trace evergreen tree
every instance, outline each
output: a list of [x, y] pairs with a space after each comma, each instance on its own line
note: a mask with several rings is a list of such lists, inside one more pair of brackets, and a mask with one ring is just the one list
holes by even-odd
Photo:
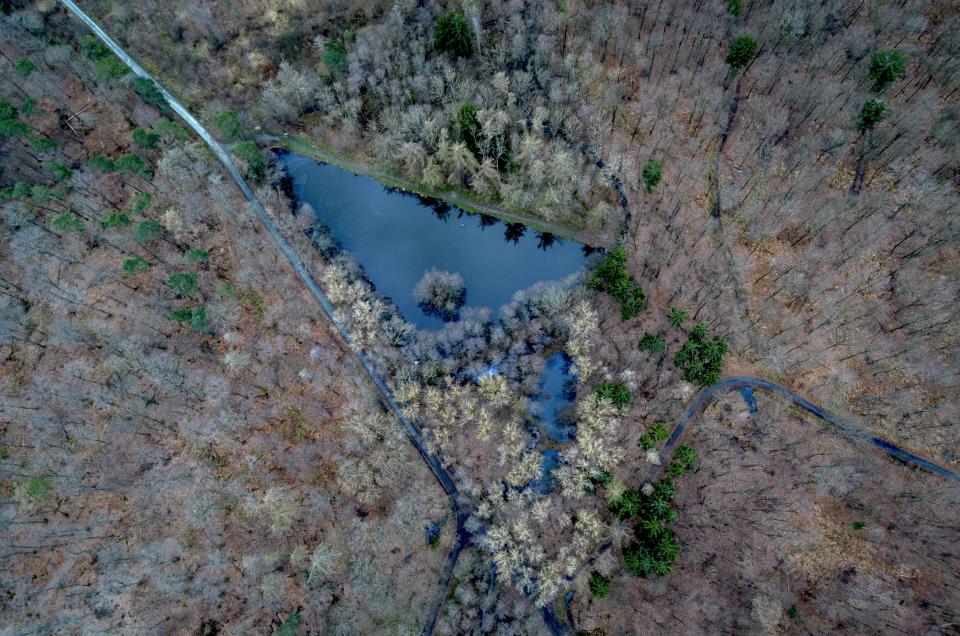
[[757, 53], [758, 47], [756, 40], [750, 36], [744, 35], [735, 39], [726, 57], [726, 61], [732, 68], [736, 72], [746, 66], [753, 60]]
[[645, 186], [646, 193], [651, 193], [654, 187], [659, 184], [662, 178], [662, 164], [658, 161], [651, 160], [643, 167], [642, 176]]
[[463, 15], [456, 12], [448, 12], [437, 19], [435, 30], [435, 48], [455, 58], [462, 57], [468, 57], [472, 54], [471, 31]]
[[874, 81], [874, 90], [880, 92], [901, 77], [905, 75], [906, 67], [906, 56], [900, 51], [895, 49], [888, 51], [884, 51], [873, 54], [871, 58], [869, 77]]

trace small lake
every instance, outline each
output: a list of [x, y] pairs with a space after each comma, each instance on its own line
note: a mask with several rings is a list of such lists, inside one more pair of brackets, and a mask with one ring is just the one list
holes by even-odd
[[536, 232], [520, 224], [507, 224], [485, 215], [470, 214], [442, 202], [388, 188], [370, 177], [358, 176], [336, 167], [292, 153], [280, 152], [278, 156], [286, 168], [297, 202], [311, 204], [321, 222], [329, 228], [335, 241], [363, 267], [366, 276], [379, 293], [393, 300], [403, 317], [421, 329], [440, 329], [444, 324], [441, 318], [425, 313], [414, 300], [413, 289], [425, 272], [434, 269], [458, 273], [464, 278], [467, 307], [487, 307], [494, 311], [510, 301], [514, 293], [541, 281], [559, 280], [584, 268], [590, 248], [576, 242]]

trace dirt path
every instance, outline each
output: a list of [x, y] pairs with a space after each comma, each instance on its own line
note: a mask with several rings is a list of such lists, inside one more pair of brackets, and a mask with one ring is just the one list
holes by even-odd
[[833, 427], [835, 431], [853, 441], [867, 442], [899, 460], [951, 480], [960, 482], [960, 474], [950, 469], [918, 456], [892, 443], [877, 437], [855, 425], [844, 421], [808, 400], [794, 391], [768, 380], [751, 376], [729, 376], [702, 390], [690, 405], [685, 414], [674, 428], [662, 451], [664, 458], [662, 465], [651, 470], [647, 481], [652, 481], [663, 466], [668, 464], [668, 457], [690, 421], [697, 416], [722, 393], [746, 388], [770, 392], [784, 398]]
[[[960, 474], [950, 469], [918, 456], [887, 441], [876, 437], [854, 425], [844, 421], [791, 390], [771, 381], [756, 377], [743, 375], [726, 377], [704, 389], [694, 398], [684, 415], [675, 426], [662, 450], [663, 461], [648, 472], [646, 481], [652, 483], [668, 464], [669, 455], [691, 421], [698, 416], [715, 400], [727, 392], [748, 389], [743, 398], [753, 414], [756, 406], [752, 390], [762, 390], [784, 398], [833, 427], [839, 434], [853, 441], [866, 442], [908, 465], [923, 469], [950, 480], [960, 482]], [[561, 636], [577, 630], [568, 601], [566, 601], [568, 625], [559, 621], [552, 607], [543, 608], [544, 619], [554, 636]], [[592, 565], [598, 556], [611, 548], [612, 543], [606, 543], [586, 562], [586, 567]], [[567, 580], [574, 580], [571, 575]]]
[[[386, 407], [405, 427], [409, 438], [450, 499], [457, 521], [456, 536], [440, 582], [440, 593], [423, 628], [423, 635], [431, 634], [445, 597], [458, 557], [472, 535], [464, 528], [468, 512], [460, 500], [457, 487], [436, 456], [428, 451], [419, 428], [404, 417], [386, 385], [376, 372], [368, 357], [355, 346], [349, 334], [333, 317], [334, 307], [316, 282], [304, 263], [273, 222], [268, 213], [244, 179], [224, 147], [216, 141], [206, 128], [158, 82], [140, 66], [88, 16], [71, 0], [58, 0], [79, 19], [125, 63], [139, 76], [153, 80], [170, 106], [203, 140], [235, 181], [257, 216], [322, 309], [327, 318], [356, 356], [379, 393]], [[749, 376], [730, 376], [701, 391], [674, 429], [663, 449], [665, 460], [681, 436], [690, 420], [699, 415], [720, 393], [748, 387], [774, 393], [791, 401], [796, 405], [829, 424], [842, 434], [852, 439], [865, 440], [901, 461], [955, 481], [960, 481], [960, 474], [909, 452], [839, 419], [791, 390], [769, 381]], [[566, 631], [550, 608], [543, 608], [544, 621], [552, 633], [561, 634]], [[617, 180], [615, 187], [625, 207], [625, 198]], [[650, 472], [649, 481], [656, 477], [658, 468]], [[519, 217], [503, 211], [496, 216]], [[470, 202], [460, 207], [470, 208]], [[452, 197], [451, 202], [461, 205]]]
[[440, 582], [440, 592], [423, 630], [423, 635], [431, 634], [438, 614], [445, 600], [447, 588], [460, 553], [471, 535], [464, 528], [468, 512], [460, 500], [457, 487], [436, 456], [427, 449], [419, 428], [403, 416], [386, 385], [376, 372], [368, 357], [354, 344], [349, 334], [334, 318], [334, 306], [320, 288], [302, 260], [284, 237], [243, 177], [225, 148], [215, 140], [208, 130], [153, 77], [134, 60], [92, 19], [71, 0], [58, 0], [79, 19], [137, 75], [153, 81], [169, 105], [206, 144], [223, 165], [250, 204], [257, 217], [275, 241], [289, 263], [318, 302], [327, 318], [357, 358], [379, 393], [385, 406], [404, 426], [411, 442], [448, 496], [457, 521], [456, 537]]

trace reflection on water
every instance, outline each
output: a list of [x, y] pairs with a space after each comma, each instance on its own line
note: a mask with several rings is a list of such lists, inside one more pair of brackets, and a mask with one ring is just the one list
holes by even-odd
[[[547, 436], [552, 442], [566, 444], [575, 440], [576, 428], [572, 411], [575, 407], [576, 391], [576, 377], [570, 373], [572, 360], [565, 352], [556, 352], [547, 360], [541, 376], [537, 394], [531, 397], [539, 422]], [[552, 472], [560, 463], [560, 451], [550, 448], [543, 450], [544, 457], [541, 468], [541, 475], [531, 483], [532, 487], [543, 495], [551, 491], [554, 487]]]
[[548, 359], [544, 367], [540, 381], [538, 394], [533, 397], [541, 424], [549, 439], [558, 443], [566, 443], [574, 438], [576, 430], [575, 426], [566, 422], [571, 419], [568, 412], [575, 404], [576, 379], [570, 372], [572, 360], [565, 352], [556, 352]]
[[413, 288], [426, 271], [434, 269], [460, 273], [466, 285], [468, 306], [496, 309], [510, 301], [513, 294], [540, 281], [559, 280], [583, 268], [591, 249], [575, 242], [544, 233], [527, 232], [526, 226], [518, 223], [506, 223], [503, 233], [484, 231], [501, 222], [492, 217], [467, 213], [446, 203], [386, 188], [372, 178], [353, 175], [335, 166], [320, 163], [292, 153], [279, 153], [291, 179], [293, 192], [298, 202], [309, 203], [316, 212], [318, 219], [328, 227], [335, 241], [358, 261], [377, 290], [396, 304], [404, 318], [421, 328], [434, 329], [442, 327], [442, 319], [425, 313], [414, 300]]

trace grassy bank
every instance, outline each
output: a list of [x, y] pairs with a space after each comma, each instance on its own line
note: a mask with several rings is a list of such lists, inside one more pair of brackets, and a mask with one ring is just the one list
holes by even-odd
[[412, 180], [393, 172], [384, 171], [357, 158], [335, 152], [309, 139], [294, 136], [265, 134], [257, 137], [257, 141], [273, 148], [281, 148], [322, 162], [331, 164], [354, 174], [373, 178], [386, 186], [442, 200], [467, 212], [492, 216], [506, 223], [521, 223], [537, 232], [543, 232], [596, 247], [611, 247], [614, 241], [613, 237], [577, 230], [530, 215], [518, 213], [490, 203], [479, 201], [462, 191], [452, 188], [434, 189], [421, 182]]

